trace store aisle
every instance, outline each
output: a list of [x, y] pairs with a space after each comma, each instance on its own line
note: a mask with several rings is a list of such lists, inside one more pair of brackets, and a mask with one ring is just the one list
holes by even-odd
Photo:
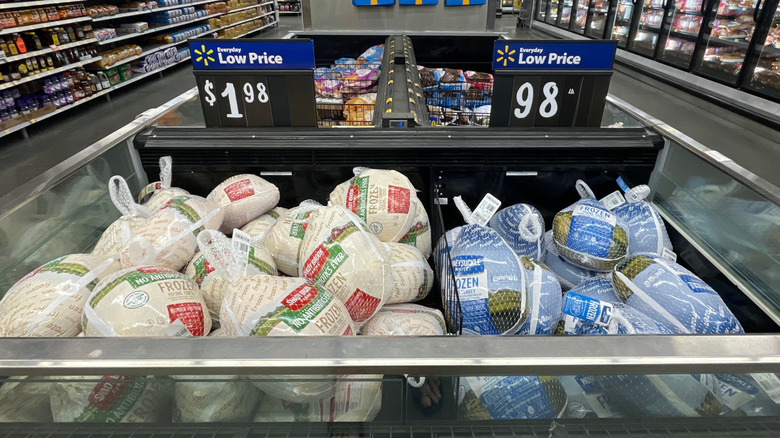
[[[147, 110], [158, 106], [196, 86], [195, 79], [188, 63], [162, 72], [162, 78], [154, 76], [110, 94], [111, 101], [107, 102], [102, 98], [66, 112], [28, 128], [29, 138], [25, 140], [19, 132], [0, 139], [0, 197], [68, 158], [127, 124]], [[279, 27], [256, 36], [262, 38], [280, 38], [291, 30], [303, 28], [300, 17], [281, 17]]]

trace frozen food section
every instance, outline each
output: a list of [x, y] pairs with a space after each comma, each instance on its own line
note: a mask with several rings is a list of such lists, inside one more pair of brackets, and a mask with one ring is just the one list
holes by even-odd
[[[309, 200], [340, 202], [335, 188], [358, 178], [370, 169], [392, 169], [403, 175], [414, 188], [393, 196], [394, 207], [413, 192], [427, 216], [427, 226], [402, 228], [429, 232], [434, 251], [427, 263], [436, 266], [431, 293], [419, 303], [429, 308], [427, 324], [403, 324], [426, 311], [406, 306], [378, 337], [372, 320], [341, 336], [262, 336], [228, 337], [216, 332], [201, 338], [84, 337], [0, 339], [0, 435], [12, 437], [135, 438], [415, 437], [638, 436], [654, 437], [777, 436], [780, 429], [780, 270], [777, 262], [780, 197], [776, 188], [664, 123], [613, 97], [608, 97], [600, 129], [520, 129], [462, 125], [386, 128], [383, 121], [390, 114], [379, 110], [372, 126], [343, 126], [339, 128], [205, 128], [196, 88], [165, 105], [148, 111], [131, 124], [2, 199], [0, 206], [0, 242], [5, 247], [17, 235], [15, 246], [2, 254], [1, 292], [54, 257], [91, 250], [102, 234], [120, 215], [110, 202], [107, 181], [114, 174], [126, 178], [133, 197], [159, 177], [192, 194], [204, 195], [233, 174], [257, 174], [278, 188], [278, 206], [291, 208]], [[451, 298], [488, 275], [451, 281], [476, 265], [474, 256], [452, 260], [461, 245], [450, 232], [465, 223], [460, 201], [475, 207], [489, 192], [507, 206], [525, 203], [536, 207], [543, 230], [562, 223], [556, 214], [579, 200], [580, 179], [600, 198], [618, 190], [617, 178], [628, 186], [647, 184], [646, 199], [663, 221], [687, 283], [704, 300], [723, 300], [746, 334], [624, 334], [643, 324], [606, 325], [573, 322], [576, 335], [465, 335], [472, 303]], [[449, 72], [488, 70], [492, 45], [475, 36], [336, 36], [312, 34], [317, 59], [330, 64], [340, 49], [357, 54], [379, 41], [409, 49], [393, 67], [414, 74], [418, 62]], [[502, 322], [522, 309], [539, 312], [540, 303], [512, 300], [514, 290], [502, 289], [486, 300], [485, 316]], [[278, 314], [288, 327], [300, 327], [296, 312], [322, 302], [305, 289], [286, 296], [282, 305], [261, 319]], [[132, 311], [147, 304], [149, 283], [166, 278], [138, 276], [127, 299], [116, 300], [117, 308]], [[547, 265], [527, 261], [534, 284], [527, 296], [561, 298], [560, 288], [550, 293], [542, 275]], [[313, 232], [305, 211], [281, 235], [286, 238]], [[322, 235], [328, 243], [344, 242], [360, 230], [341, 226]], [[338, 311], [326, 314], [314, 324], [336, 324]], [[402, 336], [427, 327], [435, 336]], [[262, 326], [265, 334], [282, 326], [282, 322]], [[405, 85], [399, 95], [394, 95], [393, 101], [408, 99]], [[706, 314], [703, 325], [724, 315]], [[223, 319], [222, 333], [236, 328]], [[644, 292], [636, 290], [629, 297], [641, 300]], [[92, 314], [85, 318], [102, 330]], [[231, 194], [247, 193], [240, 184]], [[60, 267], [72, 276], [73, 267]]]

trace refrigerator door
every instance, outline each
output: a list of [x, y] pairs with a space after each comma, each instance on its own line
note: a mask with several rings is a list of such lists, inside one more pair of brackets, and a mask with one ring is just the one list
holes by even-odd
[[551, 24], [556, 24], [558, 20], [559, 13], [560, 7], [560, 0], [549, 0], [548, 7], [549, 7], [547, 15], [545, 19], [546, 23]]
[[757, 40], [754, 48], [756, 60], [755, 65], [751, 70], [747, 70], [743, 78], [743, 87], [761, 94], [766, 97], [780, 102], [780, 4], [775, 9], [767, 35], [764, 41]]
[[584, 34], [588, 18], [589, 4], [590, 4], [589, 0], [576, 0], [576, 6], [574, 20], [571, 29], [575, 32], [580, 34]]
[[703, 39], [693, 67], [694, 71], [704, 76], [732, 85], [737, 85], [756, 27], [759, 14], [755, 12], [760, 5], [760, 0], [720, 0], [715, 11], [710, 11], [714, 19], [708, 20], [703, 31]]
[[610, 38], [618, 41], [618, 46], [622, 48], [626, 48], [634, 15], [636, 0], [618, 0], [616, 11], [614, 15], [614, 19]]
[[594, 38], [604, 38], [610, 4], [608, 0], [592, 0], [590, 4], [590, 16], [585, 35]]
[[536, 19], [540, 21], [545, 21], [546, 15], [547, 17], [548, 0], [538, 0], [536, 14]]
[[628, 45], [628, 49], [633, 52], [649, 57], [653, 57], [655, 53], [663, 20], [666, 2], [671, 0], [639, 0], [641, 3], [641, 11], [636, 32]]
[[657, 59], [672, 65], [686, 70], [690, 67], [696, 45], [703, 22], [707, 0], [668, 0], [675, 1], [666, 17], [665, 26], [661, 34], [661, 40]]
[[572, 19], [572, 15], [574, 8], [574, 0], [562, 0], [559, 7], [560, 11], [560, 17], [558, 21], [557, 25], [562, 28], [568, 29], [571, 23]]

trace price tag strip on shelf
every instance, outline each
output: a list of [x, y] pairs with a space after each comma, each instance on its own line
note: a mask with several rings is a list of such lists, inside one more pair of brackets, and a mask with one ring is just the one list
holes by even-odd
[[190, 42], [190, 51], [205, 120], [208, 127], [316, 127], [315, 94], [313, 72], [315, 66], [312, 40], [241, 40], [200, 39]]
[[600, 127], [612, 71], [617, 41], [530, 41], [496, 40], [493, 51], [493, 65], [495, 76], [491, 114], [491, 126], [530, 127]]

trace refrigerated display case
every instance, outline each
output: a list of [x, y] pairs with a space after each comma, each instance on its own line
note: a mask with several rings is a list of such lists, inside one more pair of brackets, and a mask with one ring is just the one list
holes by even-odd
[[554, 25], [558, 23], [560, 7], [562, 2], [559, 0], [548, 0], [548, 9], [547, 14], [545, 20], [548, 24], [552, 24]]
[[607, 30], [608, 15], [610, 11], [611, 0], [591, 0], [588, 13], [588, 21], [585, 32], [585, 35], [593, 38], [604, 38]]
[[659, 45], [656, 59], [686, 70], [690, 68], [704, 18], [706, 1], [700, 0], [676, 0], [665, 17], [659, 40]]
[[[547, 336], [321, 337], [162, 339], [136, 338], [0, 338], [0, 398], [0, 433], [15, 436], [222, 438], [352, 436], [488, 437], [507, 436], [646, 436], [705, 437], [734, 434], [774, 437], [780, 430], [776, 373], [780, 373], [780, 279], [777, 259], [778, 189], [656, 119], [610, 96], [600, 128], [579, 129], [441, 128], [421, 127], [407, 130], [347, 127], [339, 129], [205, 129], [196, 89], [176, 101], [150, 111], [120, 131], [0, 201], [0, 243], [40, 222], [56, 218], [56, 222], [37, 229], [38, 241], [22, 240], [20, 250], [3, 252], [2, 286], [8, 286], [51, 258], [73, 251], [87, 251], [119, 213], [107, 208], [106, 177], [124, 175], [135, 193], [159, 174], [161, 156], [173, 156], [172, 182], [192, 193], [204, 195], [228, 176], [245, 172], [259, 175], [280, 187], [280, 205], [290, 206], [306, 199], [326, 200], [334, 186], [353, 177], [354, 165], [395, 169], [409, 177], [429, 215], [433, 241], [464, 221], [453, 200], [457, 195], [473, 206], [488, 192], [509, 204], [524, 202], [537, 206], [548, 227], [555, 213], [578, 198], [573, 183], [584, 178], [599, 195], [613, 192], [618, 174], [629, 184], [649, 183], [652, 201], [666, 222], [680, 263], [716, 289], [750, 335]], [[449, 63], [478, 66], [466, 40], [453, 35]], [[324, 386], [321, 396], [289, 401], [290, 387]], [[428, 44], [408, 60], [435, 61], [445, 46]], [[438, 292], [442, 277], [436, 276], [434, 290], [424, 304], [443, 310], [449, 307]]]
[[573, 14], [574, 14], [570, 29], [576, 33], [584, 35], [585, 32], [589, 14], [588, 12], [590, 3], [589, 0], [576, 0], [574, 9]]
[[633, 52], [649, 57], [655, 56], [655, 54], [668, 0], [644, 0], [640, 10], [637, 29], [630, 39], [628, 45], [628, 49]]
[[[766, 16], [765, 23], [755, 35], [757, 39], [753, 48], [752, 56], [747, 64], [749, 66], [742, 79], [742, 87], [746, 89], [776, 101], [780, 101], [780, 3], [776, 8], [772, 8], [771, 3], [764, 5], [766, 13], [761, 16]], [[768, 29], [763, 29], [764, 25]], [[769, 12], [774, 10], [774, 13]]]
[[561, 0], [559, 4], [560, 16], [557, 25], [562, 28], [567, 29], [570, 27], [574, 13], [575, 5], [573, 0]]
[[537, 0], [536, 15], [536, 19], [540, 21], [545, 21], [548, 13], [549, 4], [550, 0]]
[[615, 11], [614, 18], [611, 27], [611, 34], [610, 39], [617, 40], [619, 47], [624, 48], [628, 47], [629, 38], [632, 33], [632, 28], [635, 27], [635, 13], [637, 12], [635, 9], [637, 0], [618, 0], [617, 7]]

